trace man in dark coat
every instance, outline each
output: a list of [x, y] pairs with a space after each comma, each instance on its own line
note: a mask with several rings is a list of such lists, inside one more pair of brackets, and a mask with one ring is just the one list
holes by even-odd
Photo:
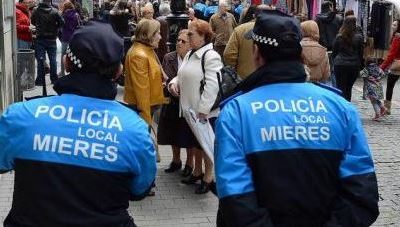
[[336, 37], [343, 22], [343, 17], [339, 15], [335, 12], [333, 10], [333, 4], [329, 1], [324, 1], [321, 6], [321, 14], [317, 14], [316, 21], [318, 25], [320, 33], [320, 39], [319, 43], [328, 49], [328, 51], [332, 51], [333, 43]]
[[57, 65], [56, 56], [57, 46], [57, 42], [56, 42], [59, 30], [64, 24], [63, 18], [61, 16], [58, 12], [58, 10], [51, 6], [51, 0], [43, 0], [32, 12], [31, 22], [35, 27], [36, 38], [35, 43], [35, 52], [37, 63], [37, 77], [34, 85], [40, 86], [44, 84], [45, 80], [45, 66], [46, 52], [48, 56], [50, 63], [50, 78], [53, 83], [57, 80]]

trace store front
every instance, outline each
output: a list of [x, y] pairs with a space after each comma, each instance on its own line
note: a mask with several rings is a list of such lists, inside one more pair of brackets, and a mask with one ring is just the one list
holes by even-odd
[[0, 0], [0, 6], [1, 4], [0, 13], [1, 24], [0, 29], [0, 113], [9, 105], [14, 102], [18, 101], [18, 94], [16, 75], [16, 42], [15, 19], [15, 0]]

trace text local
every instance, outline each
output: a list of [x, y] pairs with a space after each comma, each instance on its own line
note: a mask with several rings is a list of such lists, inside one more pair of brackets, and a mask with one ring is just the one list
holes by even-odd
[[[82, 110], [82, 112], [74, 112], [74, 107], [66, 107], [62, 105], [46, 106], [43, 105], [38, 107], [35, 114], [35, 118], [45, 114], [54, 120], [65, 120], [68, 122], [78, 124], [83, 124], [81, 125], [87, 124], [93, 126], [101, 127], [109, 129], [115, 128], [122, 132], [123, 129], [120, 121], [117, 116], [110, 116], [107, 110], [103, 111], [92, 111], [85, 109]], [[73, 116], [79, 114], [81, 116]]]

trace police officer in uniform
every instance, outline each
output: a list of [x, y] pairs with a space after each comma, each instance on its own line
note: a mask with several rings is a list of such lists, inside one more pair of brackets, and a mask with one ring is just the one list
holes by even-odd
[[303, 227], [334, 226], [349, 227], [370, 226], [379, 215], [377, 182], [371, 153], [356, 108], [339, 95], [335, 91], [306, 82], [306, 74], [301, 60], [301, 35], [299, 23], [296, 19], [274, 10], [265, 12], [257, 16], [254, 29], [245, 35], [253, 40], [253, 57], [258, 69], [237, 87], [238, 93], [225, 103], [219, 116], [216, 126], [215, 168], [217, 189], [220, 205], [218, 216], [218, 226], [229, 226], [242, 227], [248, 226]]
[[4, 222], [5, 227], [20, 226], [122, 226], [126, 227], [135, 225], [127, 210], [130, 200], [139, 200], [147, 195], [155, 179], [156, 169], [155, 150], [146, 124], [135, 111], [115, 101], [117, 92], [113, 80], [122, 72], [123, 41], [108, 24], [93, 21], [75, 31], [65, 57], [66, 67], [70, 74], [58, 80], [54, 87], [59, 96], [40, 98], [12, 105], [5, 111], [0, 119], [0, 173], [15, 170], [15, 183], [12, 208]]

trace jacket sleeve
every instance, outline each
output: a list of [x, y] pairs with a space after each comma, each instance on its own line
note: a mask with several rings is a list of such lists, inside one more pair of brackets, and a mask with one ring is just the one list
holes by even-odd
[[10, 108], [6, 110], [0, 118], [0, 174], [3, 173], [7, 172], [13, 169], [14, 167], [14, 156], [10, 139], [11, 138], [15, 135], [13, 131], [14, 125], [12, 121], [12, 113], [11, 115], [12, 109], [12, 105]]
[[[23, 15], [17, 15], [16, 20], [16, 24], [17, 32], [28, 33], [30, 33], [29, 25], [27, 25], [23, 24], [24, 20], [25, 19], [21, 16]], [[16, 13], [19, 14], [23, 14], [21, 13]]]
[[151, 124], [150, 101], [150, 92], [149, 69], [149, 65], [148, 61], [145, 56], [133, 55], [135, 56], [129, 56], [129, 63], [130, 67], [126, 70], [129, 70], [131, 78], [133, 84], [131, 90], [133, 91], [133, 95], [137, 103], [137, 107], [140, 112], [140, 114], [145, 121], [149, 124]]
[[376, 177], [372, 158], [362, 125], [356, 109], [353, 106], [348, 112], [347, 119], [349, 127], [349, 134], [347, 137], [349, 141], [339, 168], [340, 180], [339, 195], [333, 207], [330, 220], [326, 223], [325, 227], [336, 226], [369, 226], [375, 221], [379, 214], [378, 203], [379, 197]]
[[400, 37], [395, 37], [392, 42], [389, 52], [385, 60], [381, 65], [381, 69], [386, 70], [393, 62], [398, 56], [398, 54], [400, 50]]
[[56, 9], [55, 8], [53, 13], [55, 20], [57, 23], [58, 28], [61, 28], [64, 24], [64, 19]]
[[37, 14], [36, 16], [37, 12], [36, 8], [34, 8], [32, 12], [31, 16], [30, 20], [31, 18], [31, 24], [35, 26], [37, 26], [37, 20], [36, 22], [37, 18]]
[[220, 217], [225, 226], [245, 227], [249, 226], [256, 227], [266, 227], [273, 226], [269, 217], [268, 211], [264, 208], [259, 207], [253, 181], [251, 169], [247, 162], [242, 138], [241, 134], [243, 130], [240, 115], [240, 111], [235, 101], [230, 101], [223, 107], [216, 124], [215, 159], [215, 169], [217, 192], [220, 203], [219, 208]]
[[233, 67], [236, 68], [236, 67], [238, 63], [239, 43], [238, 34], [236, 29], [235, 29], [230, 37], [223, 54], [224, 63]]
[[151, 189], [154, 183], [157, 171], [155, 153], [155, 148], [150, 134], [148, 130], [148, 126], [140, 119], [140, 123], [137, 127], [135, 141], [134, 141], [136, 146], [134, 147], [135, 151], [133, 157], [136, 169], [132, 183], [132, 193], [131, 200], [140, 200], [146, 197], [148, 193]]
[[206, 82], [203, 93], [201, 95], [198, 107], [198, 112], [200, 113], [209, 114], [214, 103], [217, 97], [219, 90], [219, 88], [217, 76], [217, 72], [219, 72], [223, 66], [221, 58], [217, 52], [213, 51], [210, 51], [206, 53], [204, 64], [205, 74], [205, 82]]
[[336, 37], [334, 41], [334, 43], [332, 49], [332, 57], [333, 61], [331, 62], [334, 62], [334, 60], [338, 54], [340, 47], [340, 38]]
[[177, 60], [176, 58], [172, 59], [174, 57], [178, 57], [176, 56], [172, 56], [171, 54], [167, 54], [163, 57], [162, 66], [162, 67], [164, 71], [168, 77], [168, 80], [170, 80], [176, 76], [177, 74], [177, 72], [174, 67], [175, 63], [177, 66]]

